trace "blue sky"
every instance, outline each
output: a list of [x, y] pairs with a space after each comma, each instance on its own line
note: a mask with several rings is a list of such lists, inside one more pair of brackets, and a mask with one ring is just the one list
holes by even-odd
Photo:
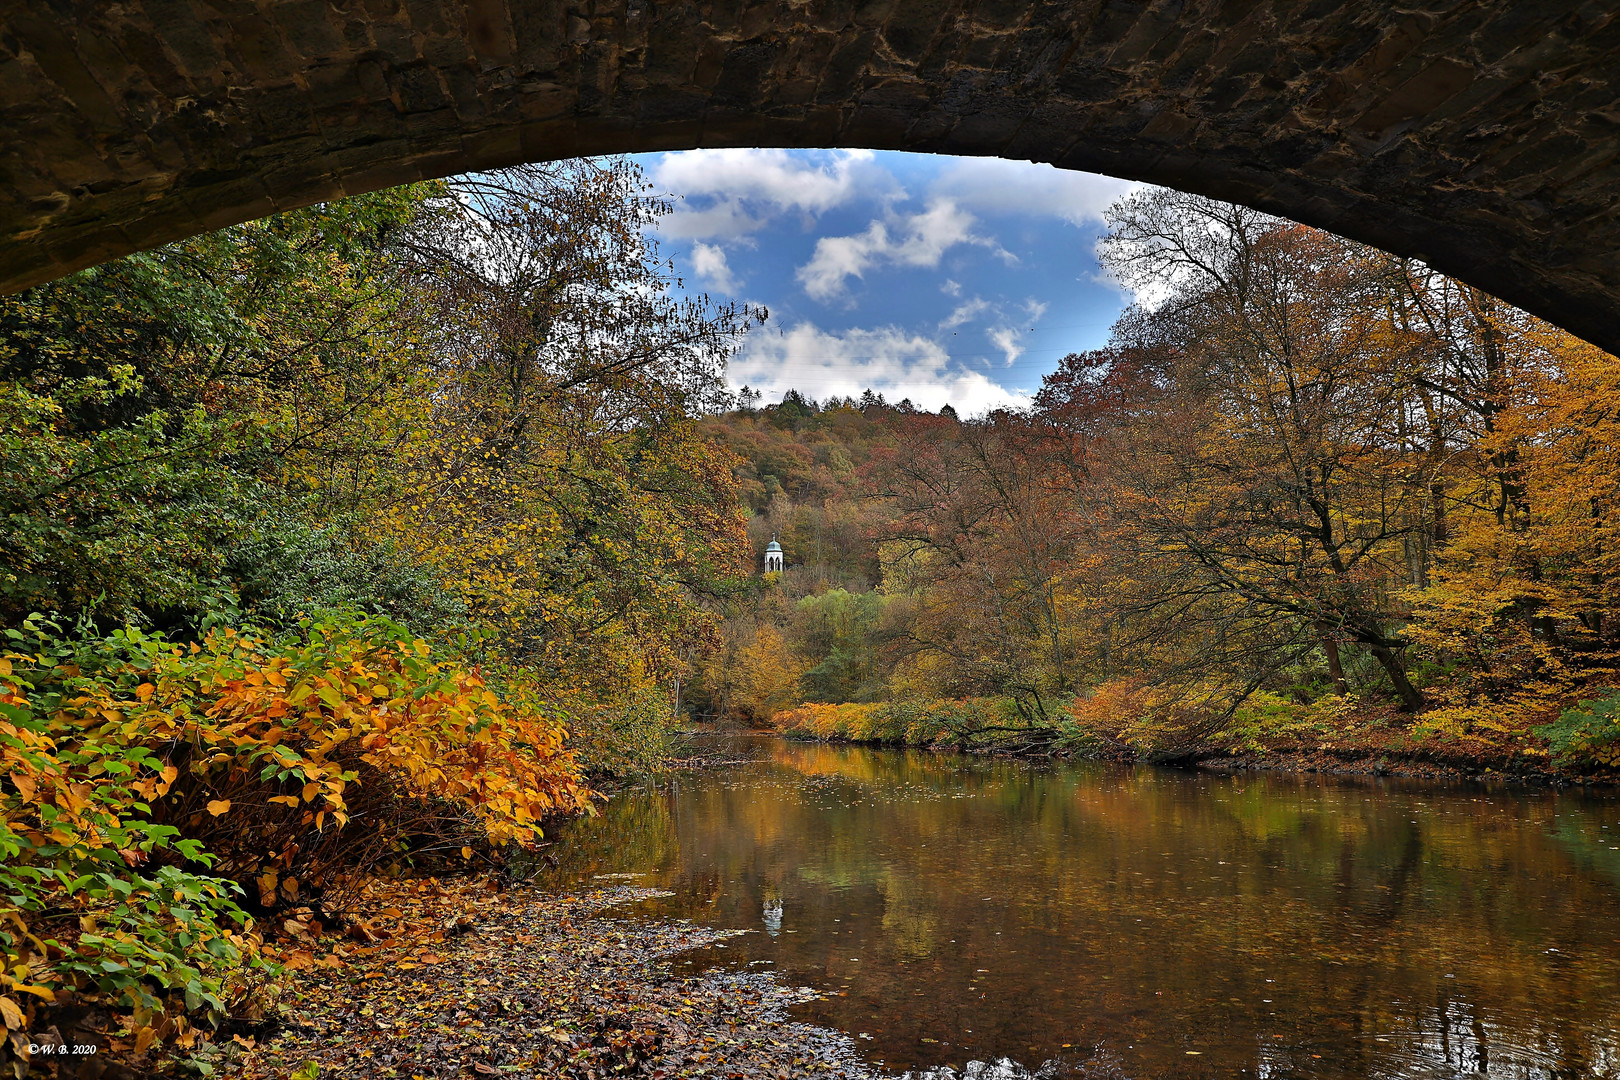
[[1126, 296], [1103, 278], [1094, 253], [1104, 208], [1133, 187], [1125, 181], [1019, 162], [861, 151], [715, 150], [638, 156], [654, 186], [674, 197], [675, 211], [660, 224], [659, 240], [690, 288], [766, 306], [771, 316], [732, 361], [729, 381], [761, 390], [768, 404], [792, 387], [820, 399], [873, 389], [935, 411], [948, 401], [964, 415], [1025, 401], [1064, 354], [1103, 345]]

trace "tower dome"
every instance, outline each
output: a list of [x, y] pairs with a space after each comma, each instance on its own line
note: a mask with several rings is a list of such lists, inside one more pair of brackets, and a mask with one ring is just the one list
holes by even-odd
[[774, 536], [765, 550], [764, 557], [764, 569], [765, 573], [781, 572], [784, 567], [784, 551]]

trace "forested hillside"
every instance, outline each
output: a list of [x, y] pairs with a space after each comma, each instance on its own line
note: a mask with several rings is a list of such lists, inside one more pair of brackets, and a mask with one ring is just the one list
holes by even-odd
[[825, 735], [960, 745], [1044, 746], [1165, 757], [1342, 743], [1383, 752], [1579, 770], [1615, 765], [1620, 743], [1616, 717], [1615, 412], [1620, 374], [1612, 356], [1420, 265], [1244, 209], [1169, 192], [1140, 193], [1113, 208], [1103, 252], [1109, 269], [1150, 301], [1127, 310], [1104, 351], [1067, 356], [1027, 410], [962, 421], [868, 400], [785, 403], [710, 419], [705, 427], [738, 452], [755, 556], [774, 533], [788, 550], [788, 570], [727, 611], [724, 648], [688, 701], [698, 709]]

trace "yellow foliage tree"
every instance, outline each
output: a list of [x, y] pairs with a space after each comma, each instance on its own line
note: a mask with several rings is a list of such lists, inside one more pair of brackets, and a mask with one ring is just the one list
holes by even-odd
[[419, 300], [437, 329], [422, 342], [421, 385], [395, 418], [393, 461], [376, 486], [371, 528], [442, 574], [478, 621], [495, 629], [505, 653], [552, 683], [589, 686], [607, 695], [678, 671], [681, 655], [712, 640], [712, 621], [693, 597], [720, 576], [740, 571], [746, 548], [729, 456], [700, 437], [694, 418], [723, 394], [722, 367], [745, 329], [764, 312], [681, 298], [646, 232], [668, 206], [647, 196], [635, 166], [620, 161], [539, 167], [452, 184], [456, 198], [444, 213], [427, 218], [414, 243], [425, 270]]
[[749, 620], [732, 625], [722, 644], [707, 660], [704, 674], [722, 715], [736, 715], [752, 723], [768, 724], [776, 713], [803, 700], [798, 680], [810, 666], [791, 649], [779, 629], [769, 622]]
[[1495, 744], [1520, 741], [1529, 727], [1549, 720], [1585, 690], [1613, 679], [1617, 655], [1616, 596], [1620, 450], [1620, 365], [1615, 358], [1563, 331], [1510, 311], [1491, 321], [1501, 359], [1490, 426], [1474, 458], [1473, 472], [1456, 485], [1451, 535], [1439, 554], [1429, 587], [1414, 592], [1413, 638], [1456, 670], [1437, 692], [1441, 706], [1424, 717], [1427, 729]]

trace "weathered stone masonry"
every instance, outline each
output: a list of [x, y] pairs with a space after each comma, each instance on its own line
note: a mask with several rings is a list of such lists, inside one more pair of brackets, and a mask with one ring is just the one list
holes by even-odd
[[585, 153], [734, 145], [871, 147], [1024, 158], [1162, 183], [1271, 210], [1430, 262], [1618, 352], [1620, 344], [1620, 3], [1565, 0], [1412, 0], [1402, 5], [1344, 0], [757, 0], [4, 0], [0, 0], [0, 289], [17, 289], [126, 252], [317, 200], [460, 171]]

